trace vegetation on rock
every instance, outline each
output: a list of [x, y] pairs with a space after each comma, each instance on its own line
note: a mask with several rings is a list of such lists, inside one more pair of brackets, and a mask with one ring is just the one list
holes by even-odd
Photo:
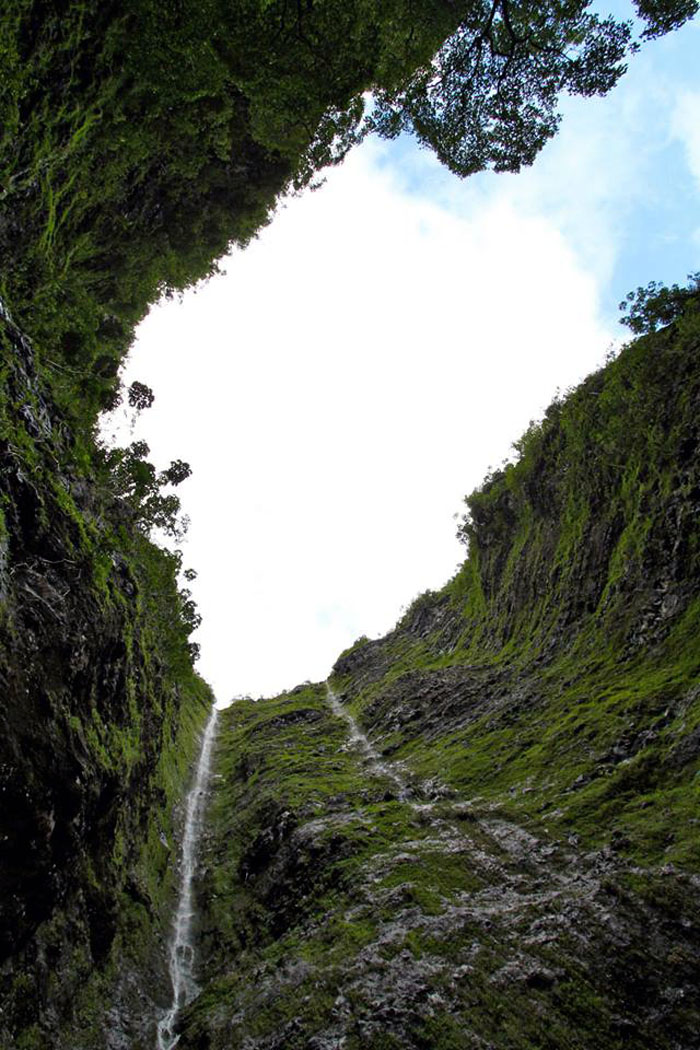
[[618, 307], [624, 315], [619, 322], [628, 327], [635, 334], [639, 335], [655, 331], [661, 326], [667, 325], [678, 319], [687, 308], [697, 309], [697, 294], [700, 289], [700, 273], [689, 274], [686, 288], [675, 284], [669, 287], [660, 282], [652, 281], [644, 288], [640, 287], [634, 292], [629, 292]]
[[[177, 536], [179, 503], [171, 491], [190, 471], [179, 459], [157, 473], [142, 444], [107, 452], [95, 441], [96, 419], [121, 398], [119, 370], [134, 329], [150, 303], [210, 275], [229, 244], [246, 244], [269, 219], [280, 194], [307, 184], [371, 130], [390, 137], [409, 127], [460, 175], [488, 166], [515, 171], [556, 131], [559, 92], [598, 93], [613, 86], [633, 46], [627, 25], [591, 15], [584, 0], [474, 0], [459, 6], [448, 0], [200, 0], [190, 3], [7, 0], [0, 16], [0, 296], [13, 314], [0, 316], [0, 720], [0, 1048], [7, 1050], [86, 1050], [153, 1045], [156, 1002], [168, 1003], [163, 944], [172, 889], [175, 810], [212, 694], [192, 668], [197, 614], [188, 591], [178, 586], [180, 559], [147, 539], [153, 527]], [[338, 1007], [351, 1046], [467, 1046], [458, 1018], [468, 1010], [474, 1034], [507, 1018], [505, 1046], [557, 1045], [607, 1010], [601, 1046], [627, 1040], [630, 993], [622, 986], [619, 1005], [576, 961], [571, 923], [556, 950], [572, 969], [565, 981], [546, 946], [523, 963], [521, 993], [505, 996], [490, 976], [509, 973], [508, 917], [502, 914], [474, 960], [444, 930], [486, 929], [488, 903], [472, 915], [462, 894], [488, 888], [494, 850], [507, 893], [519, 893], [513, 841], [532, 842], [542, 856], [565, 830], [598, 851], [609, 839], [628, 868], [609, 879], [635, 923], [652, 923], [660, 975], [667, 948], [682, 976], [695, 961], [695, 947], [657, 908], [654, 864], [670, 860], [693, 871], [697, 850], [687, 829], [698, 698], [687, 685], [696, 668], [697, 385], [689, 357], [697, 323], [688, 312], [672, 329], [632, 349], [526, 435], [519, 464], [494, 477], [469, 503], [470, 561], [441, 594], [423, 597], [386, 641], [361, 643], [337, 664], [337, 684], [362, 723], [409, 767], [428, 809], [392, 797], [393, 778], [366, 777], [358, 754], [337, 749], [345, 731], [315, 686], [263, 706], [239, 705], [234, 752], [225, 752], [209, 880], [210, 952], [220, 975], [188, 1017], [182, 1045], [227, 1045], [220, 1020], [242, 1010], [236, 1037], [263, 1040], [277, 1027], [291, 1049]], [[698, 9], [695, 0], [638, 0], [647, 38], [674, 28]], [[408, 976], [382, 1015], [370, 1017], [375, 959]], [[689, 1029], [692, 994], [681, 1009], [647, 1017], [650, 1047]], [[480, 822], [440, 795], [478, 792], [498, 816]], [[576, 854], [548, 872], [535, 858], [533, 872], [563, 881], [575, 911]], [[479, 974], [477, 1002], [449, 988], [461, 966]], [[149, 407], [153, 391], [135, 382], [126, 395], [132, 408]], [[355, 959], [359, 981], [338, 1006], [337, 988]], [[601, 926], [601, 883], [591, 884], [591, 929]], [[536, 989], [539, 1014], [528, 1022], [524, 989]], [[539, 905], [545, 927], [556, 895], [547, 889]], [[623, 956], [642, 991], [647, 969]], [[231, 951], [242, 952], [239, 972], [226, 972]], [[410, 1007], [421, 988], [435, 1008]], [[539, 1016], [555, 1018], [548, 1045]], [[674, 309], [695, 300], [672, 290]]]
[[200, 730], [213, 700], [209, 688], [192, 670], [190, 634], [197, 621], [188, 592], [178, 589], [179, 556], [154, 546], [143, 532], [142, 516], [92, 443], [74, 432], [41, 388], [31, 346], [5, 315], [0, 323], [0, 464], [2, 523], [0, 546], [0, 678], [3, 688], [0, 734], [0, 946], [0, 1046], [3, 1050], [94, 1049], [107, 1045], [107, 1014], [113, 1039], [121, 1035], [133, 1048], [153, 1046], [155, 1001], [167, 1002], [168, 988], [162, 938], [169, 925], [174, 872], [175, 818]]
[[672, 326], [639, 339], [550, 410], [519, 442], [519, 461], [494, 474], [469, 499], [461, 531], [470, 548], [465, 564], [441, 592], [421, 595], [387, 638], [360, 641], [337, 660], [331, 683], [381, 756], [373, 763], [331, 706], [324, 685], [305, 685], [272, 700], [236, 702], [222, 717], [216, 791], [201, 891], [208, 983], [183, 1020], [182, 1050], [352, 1048], [550, 1050], [678, 1050], [696, 1046], [700, 1001], [694, 975], [700, 956], [696, 933], [700, 910], [697, 816], [700, 721], [700, 374], [700, 318], [695, 297]]

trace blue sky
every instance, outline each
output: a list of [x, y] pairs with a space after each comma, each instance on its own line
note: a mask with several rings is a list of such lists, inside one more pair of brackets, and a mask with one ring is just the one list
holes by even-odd
[[[532, 168], [513, 175], [482, 173], [460, 183], [406, 135], [377, 161], [398, 172], [405, 191], [445, 202], [462, 213], [476, 210], [482, 202], [511, 193], [523, 207], [532, 207], [557, 217], [572, 246], [596, 269], [590, 245], [577, 220], [595, 210], [607, 223], [606, 251], [612, 253], [611, 267], [597, 267], [606, 284], [601, 290], [601, 307], [611, 319], [626, 292], [653, 279], [685, 283], [687, 274], [700, 268], [700, 168], [692, 171], [688, 161], [689, 124], [694, 123], [696, 140], [700, 144], [700, 19], [679, 31], [643, 45], [641, 51], [629, 60], [627, 72], [608, 96], [594, 99], [564, 98], [561, 107], [563, 120], [560, 132], [544, 149]], [[597, 7], [630, 18], [630, 4], [619, 2]], [[581, 211], [576, 213], [573, 198], [580, 193]], [[685, 108], [685, 127], [679, 119], [679, 109]], [[579, 169], [569, 181], [572, 163]]]
[[628, 290], [653, 279], [680, 281], [700, 266], [700, 77], [698, 70], [699, 23], [644, 47], [617, 88], [606, 99], [566, 100], [562, 129], [531, 168], [516, 175], [486, 174], [460, 182], [411, 141], [365, 143], [316, 191], [284, 203], [271, 225], [243, 252], [233, 249], [220, 276], [176, 301], [156, 305], [142, 325], [124, 376], [151, 384], [157, 403], [135, 423], [118, 413], [105, 427], [123, 443], [137, 436], [146, 439], [159, 466], [178, 456], [192, 463], [193, 475], [179, 490], [192, 523], [183, 556], [200, 573], [192, 588], [205, 621], [197, 634], [202, 647], [201, 669], [222, 701], [241, 693], [266, 694], [326, 676], [338, 653], [361, 634], [376, 635], [389, 629], [418, 592], [443, 585], [465, 555], [454, 534], [464, 495], [511, 452], [511, 444], [548, 405], [557, 389], [565, 390], [601, 364], [611, 344], [628, 334], [618, 324], [617, 304]]

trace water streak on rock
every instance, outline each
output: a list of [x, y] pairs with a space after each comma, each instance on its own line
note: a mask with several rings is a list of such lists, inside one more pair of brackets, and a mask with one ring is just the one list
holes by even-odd
[[198, 994], [199, 988], [194, 978], [193, 903], [193, 879], [196, 867], [196, 855], [202, 828], [204, 808], [211, 769], [211, 759], [216, 728], [217, 710], [213, 708], [204, 733], [195, 780], [187, 798], [186, 813], [182, 849], [179, 899], [174, 921], [170, 946], [169, 967], [173, 992], [172, 1004], [158, 1025], [157, 1050], [170, 1050], [177, 1045], [179, 1037], [173, 1030], [175, 1021], [180, 1010]]
[[397, 796], [400, 801], [407, 801], [413, 803], [413, 792], [404, 779], [394, 766], [384, 762], [365, 734], [364, 734], [351, 714], [343, 705], [334, 690], [327, 684], [328, 699], [334, 714], [341, 718], [348, 724], [350, 732], [349, 745], [357, 749], [365, 760], [368, 769], [371, 774], [387, 779], [395, 785]]

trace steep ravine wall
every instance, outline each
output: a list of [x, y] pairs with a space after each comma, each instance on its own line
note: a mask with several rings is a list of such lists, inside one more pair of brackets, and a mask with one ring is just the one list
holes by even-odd
[[[0, 314], [0, 1050], [138, 1050], [153, 1046], [157, 1011], [169, 1003], [165, 945], [174, 897], [178, 811], [212, 695], [192, 669], [187, 598], [177, 590], [178, 559], [150, 544], [125, 488], [93, 440], [96, 417], [120, 398], [120, 369], [138, 321], [157, 298], [208, 277], [230, 244], [245, 245], [271, 219], [279, 195], [334, 161], [333, 122], [370, 88], [394, 90], [411, 79], [455, 28], [461, 11], [451, 0], [342, 3], [99, 3], [95, 0], [20, 0], [1, 18], [0, 293], [32, 342]], [[439, 595], [425, 597], [387, 640], [359, 646], [338, 663], [336, 689], [379, 747], [405, 763], [430, 814], [392, 796], [394, 779], [370, 776], [353, 750], [338, 752], [348, 733], [317, 688], [236, 715], [235, 748], [225, 742], [204, 893], [204, 931], [214, 983], [186, 1019], [182, 1046], [282, 1039], [284, 1047], [347, 1039], [347, 1045], [466, 1045], [459, 1005], [428, 980], [430, 971], [455, 981], [463, 958], [437, 965], [419, 930], [466, 890], [462, 867], [449, 864], [467, 841], [487, 843], [472, 865], [493, 888], [491, 831], [474, 817], [439, 811], [440, 797], [481, 798], [550, 849], [550, 836], [570, 835], [584, 849], [609, 850], [629, 864], [674, 864], [695, 871], [688, 786], [696, 750], [693, 674], [696, 483], [692, 457], [698, 441], [681, 389], [697, 394], [690, 357], [668, 334], [655, 345], [670, 369], [648, 379], [657, 401], [611, 393], [627, 431], [654, 435], [648, 475], [642, 446], [631, 457], [610, 416], [567, 420], [594, 457], [577, 459], [584, 482], [549, 511], [550, 489], [565, 492], [564, 432], [553, 415], [525, 457], [543, 465], [519, 491], [524, 466], [493, 483], [473, 510], [473, 552], [463, 573]], [[673, 970], [679, 979], [648, 1024], [688, 1026], [684, 971], [695, 961], [693, 946], [681, 929]], [[376, 940], [379, 922], [389, 924], [407, 980], [388, 1000], [363, 961], [394, 952]], [[424, 835], [438, 847], [424, 884], [395, 864]], [[470, 1003], [474, 1032], [487, 1031], [505, 997], [497, 990], [480, 1012]], [[344, 909], [352, 880], [369, 892], [366, 913]], [[531, 979], [541, 989], [566, 987], [542, 962]], [[685, 913], [654, 943], [660, 962]], [[624, 995], [620, 1039], [634, 1022]], [[416, 917], [410, 940], [399, 901]], [[277, 997], [276, 959], [289, 969]], [[508, 953], [506, 935], [492, 938], [493, 953]], [[358, 990], [342, 975], [357, 961]], [[235, 805], [241, 819], [226, 843]], [[611, 484], [622, 461], [625, 486]]]
[[0, 484], [0, 679], [3, 700], [0, 715], [0, 1042], [2, 1050], [88, 1050], [153, 1047], [155, 1036], [155, 1003], [168, 1003], [165, 947], [174, 890], [174, 826], [201, 730], [212, 702], [209, 688], [192, 670], [172, 557], [150, 544], [137, 527], [126, 503], [115, 495], [90, 441], [80, 441], [66, 424], [36, 372], [32, 346], [5, 315], [0, 321]]
[[[203, 858], [203, 992], [183, 1018], [182, 1050], [463, 1050], [622, 1050], [689, 1050], [700, 1045], [700, 856], [697, 803], [700, 766], [700, 317], [692, 308], [676, 325], [630, 344], [617, 359], [550, 410], [522, 441], [519, 462], [490, 478], [467, 502], [468, 559], [444, 590], [420, 597], [386, 638], [360, 641], [337, 660], [331, 682], [346, 717], [331, 705], [326, 686], [307, 684], [272, 700], [238, 702], [222, 715], [210, 831]], [[367, 734], [380, 763], [358, 744], [348, 718]]]

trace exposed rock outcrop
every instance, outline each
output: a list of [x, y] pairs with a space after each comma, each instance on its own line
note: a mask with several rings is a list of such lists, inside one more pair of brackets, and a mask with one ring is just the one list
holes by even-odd
[[108, 474], [70, 432], [51, 398], [45, 396], [31, 345], [5, 314], [0, 322], [3, 396], [0, 414], [0, 675], [3, 700], [0, 718], [0, 1041], [2, 1049], [152, 1045], [155, 1017], [144, 1011], [144, 997], [158, 997], [165, 980], [165, 957], [158, 939], [165, 926], [172, 877], [169, 846], [175, 804], [183, 790], [197, 735], [210, 703], [209, 689], [192, 672], [185, 634], [179, 623], [178, 600], [172, 557], [152, 546], [133, 524], [127, 507], [111, 493]]

